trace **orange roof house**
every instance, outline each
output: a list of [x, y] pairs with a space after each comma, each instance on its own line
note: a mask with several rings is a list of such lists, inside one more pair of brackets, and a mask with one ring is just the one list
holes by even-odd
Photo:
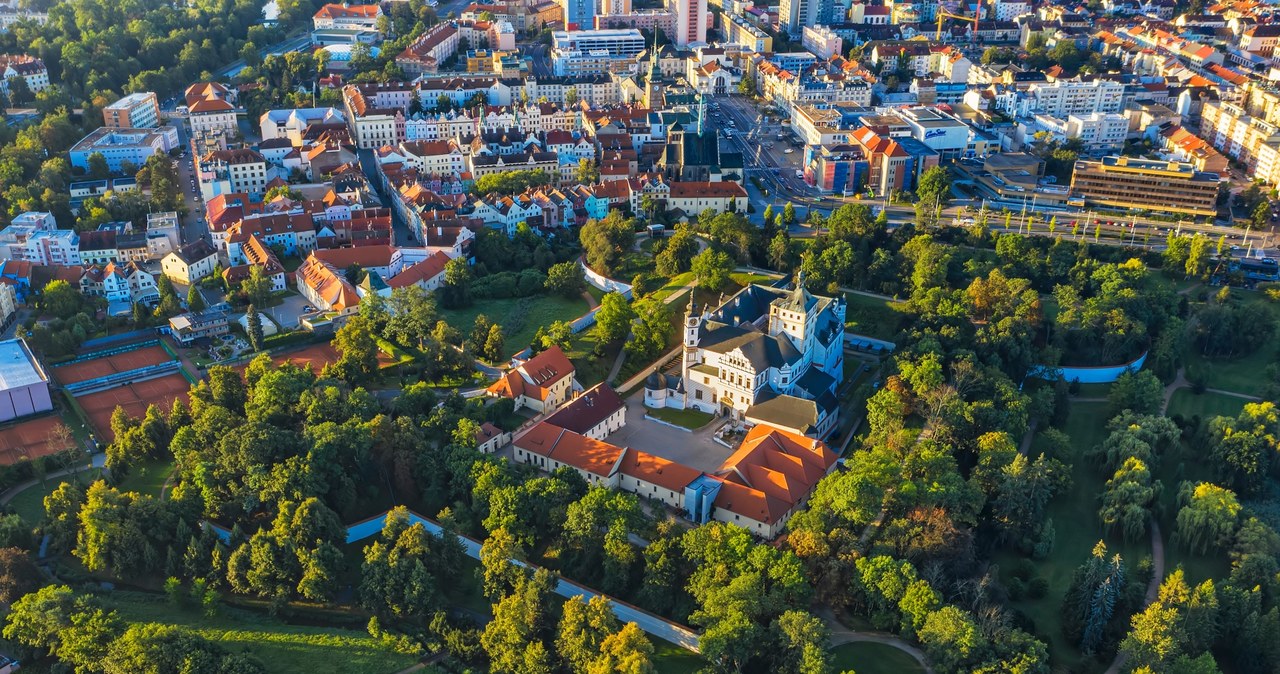
[[551, 412], [569, 399], [572, 393], [580, 388], [574, 379], [575, 367], [559, 347], [553, 346], [511, 369], [486, 390], [489, 396], [512, 398], [516, 403], [516, 410], [526, 406], [538, 412]]

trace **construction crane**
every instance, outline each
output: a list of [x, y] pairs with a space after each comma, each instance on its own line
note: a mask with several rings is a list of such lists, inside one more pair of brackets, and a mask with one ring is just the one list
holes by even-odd
[[935, 36], [935, 41], [941, 41], [941, 37], [945, 21], [945, 19], [950, 18], [973, 23], [973, 29], [972, 40], [976, 40], [983, 8], [983, 4], [981, 0], [977, 0], [977, 9], [974, 16], [966, 16], [947, 12], [940, 9], [936, 11], [937, 21], [937, 28]]

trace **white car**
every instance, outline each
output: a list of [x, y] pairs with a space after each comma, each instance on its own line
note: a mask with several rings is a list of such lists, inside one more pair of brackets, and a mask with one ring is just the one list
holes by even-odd
[[794, 153], [794, 149], [792, 148], [787, 148], [784, 150], [784, 154], [790, 154]]

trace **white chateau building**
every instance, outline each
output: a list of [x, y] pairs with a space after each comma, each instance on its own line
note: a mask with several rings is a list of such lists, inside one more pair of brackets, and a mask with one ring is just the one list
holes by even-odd
[[836, 393], [843, 378], [843, 356], [846, 305], [844, 299], [815, 296], [804, 290], [802, 277], [791, 290], [758, 285], [748, 286], [714, 310], [704, 309], [702, 313], [691, 303], [684, 319], [682, 376], [653, 374], [646, 383], [645, 404], [650, 407], [690, 408], [751, 423], [764, 423], [817, 439], [825, 438], [835, 427], [839, 409]]

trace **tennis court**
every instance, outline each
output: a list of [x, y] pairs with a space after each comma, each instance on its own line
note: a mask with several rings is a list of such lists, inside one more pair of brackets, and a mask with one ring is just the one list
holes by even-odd
[[[0, 429], [0, 465], [12, 465], [22, 459], [32, 459], [50, 454], [65, 447], [51, 447], [49, 440], [54, 429], [64, 423], [59, 416], [47, 416]], [[73, 447], [75, 441], [71, 440]]]
[[69, 364], [52, 367], [54, 378], [62, 385], [66, 385], [94, 379], [117, 373], [163, 363], [173, 359], [160, 345], [152, 345], [129, 351]]
[[138, 418], [142, 418], [151, 404], [156, 404], [167, 413], [174, 399], [181, 397], [185, 400], [190, 385], [181, 374], [176, 373], [157, 378], [125, 385], [98, 392], [76, 397], [76, 401], [84, 411], [102, 439], [108, 442], [114, 440], [110, 427], [110, 419], [116, 407], [123, 407], [126, 414]]

